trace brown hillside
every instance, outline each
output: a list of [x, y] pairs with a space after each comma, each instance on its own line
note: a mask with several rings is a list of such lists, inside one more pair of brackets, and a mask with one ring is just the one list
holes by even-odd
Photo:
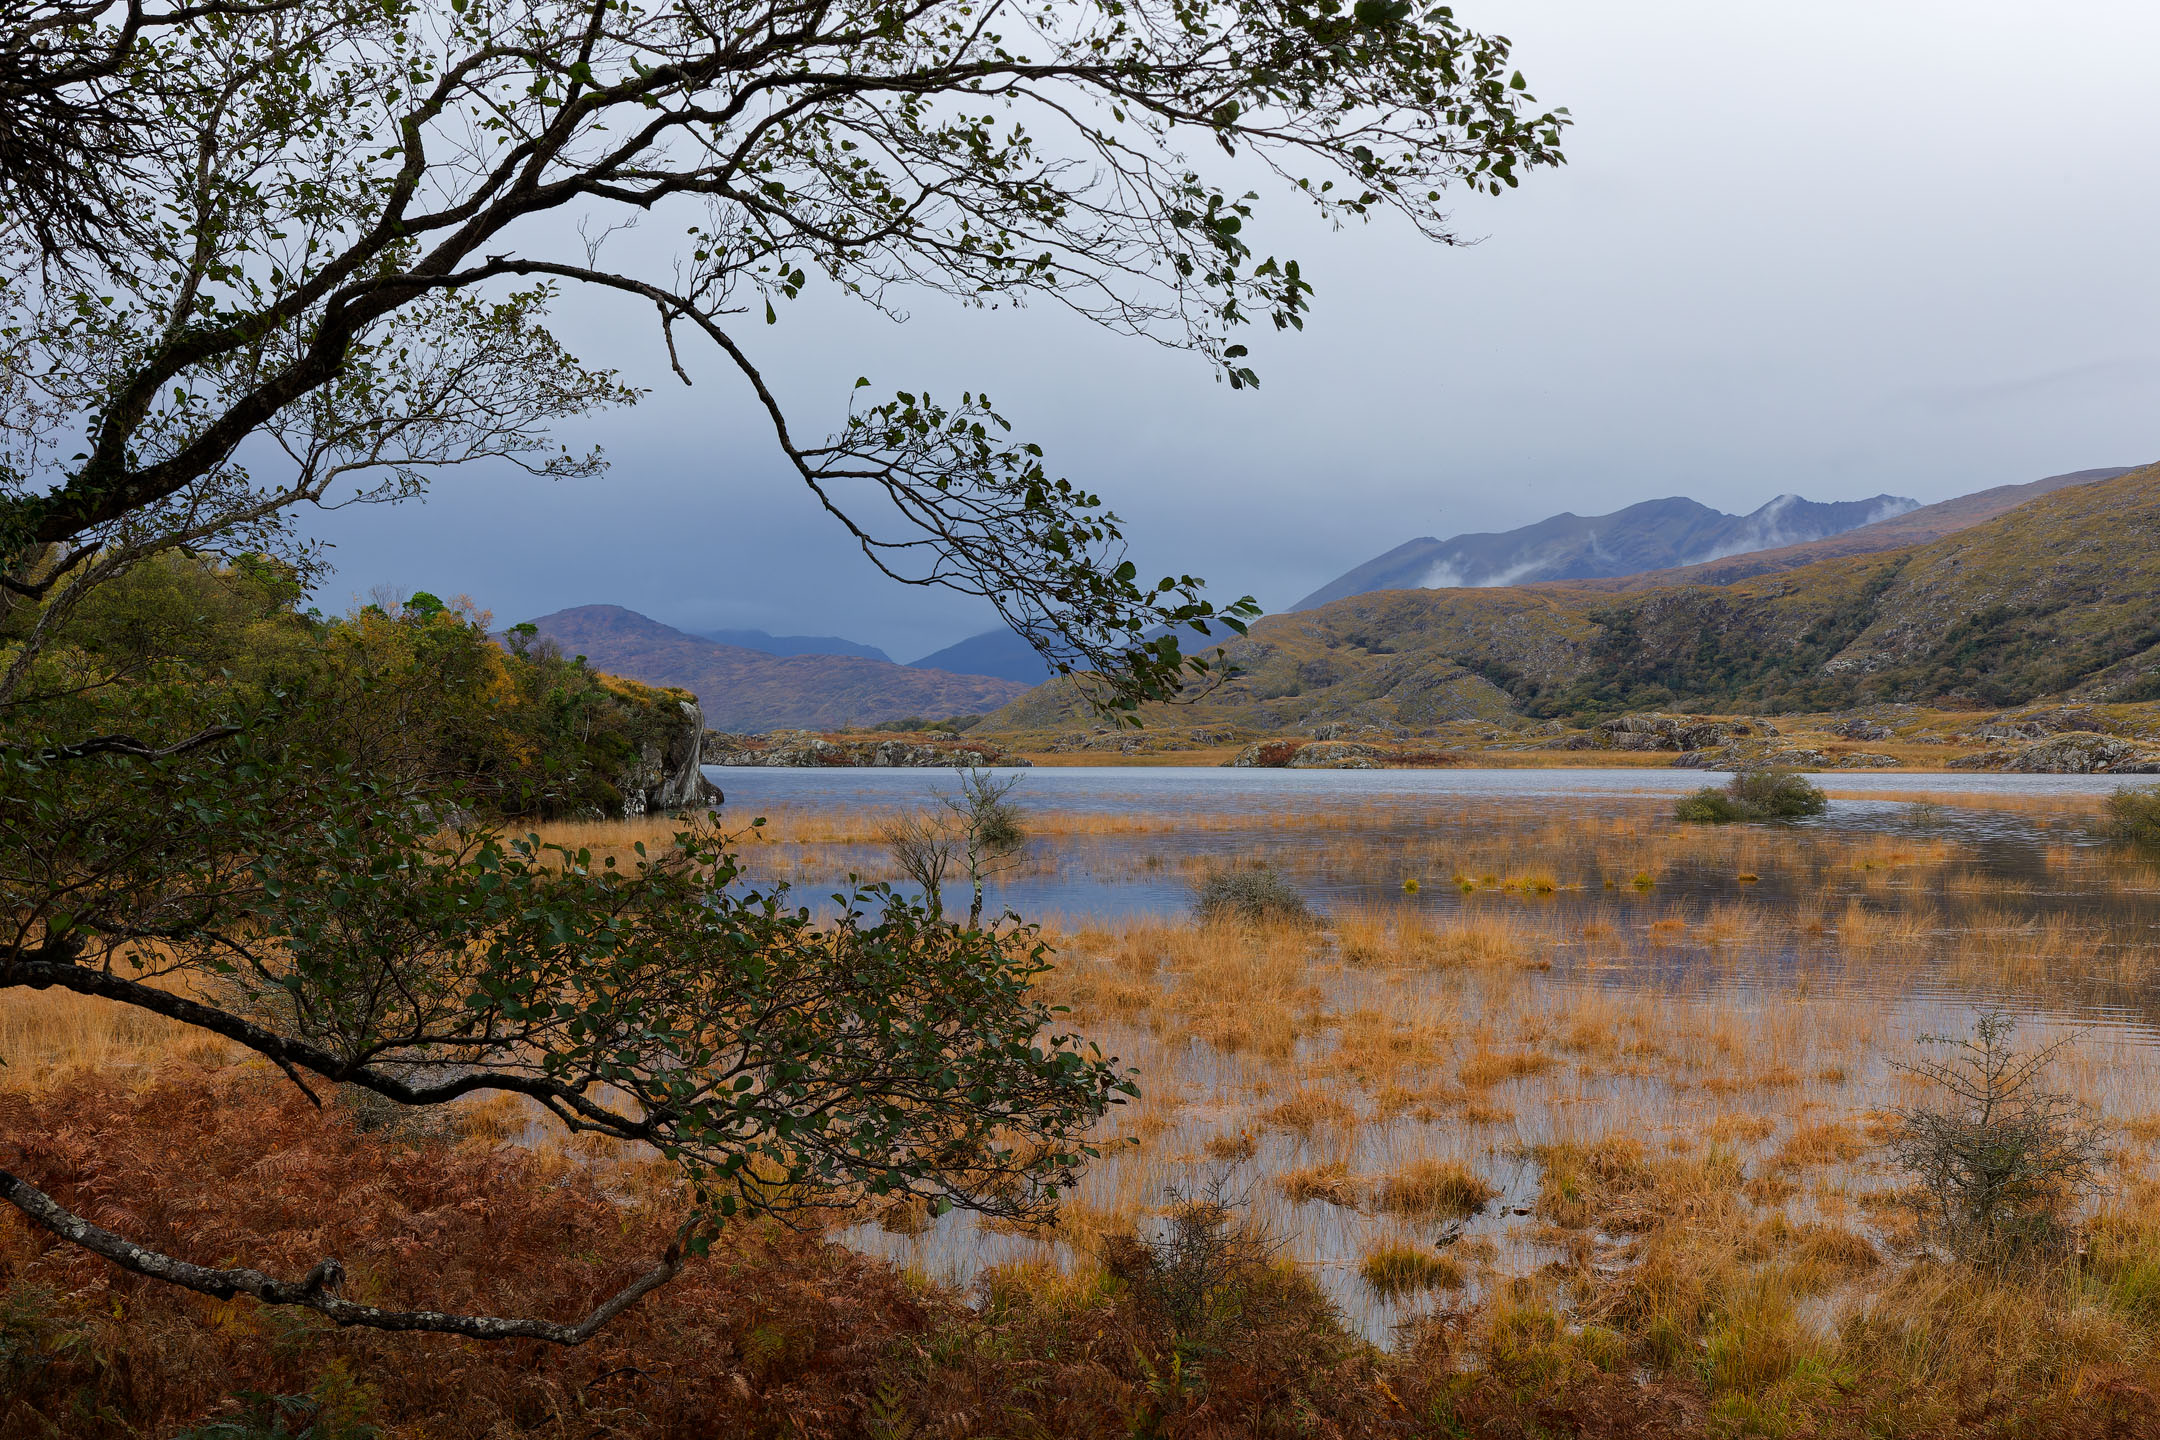
[[615, 605], [595, 605], [560, 611], [532, 622], [567, 653], [585, 655], [595, 668], [651, 684], [679, 687], [699, 696], [708, 726], [725, 731], [754, 733], [777, 728], [830, 729], [915, 716], [934, 718], [992, 710], [1029, 689], [1023, 682], [913, 668], [859, 657], [812, 654], [781, 657], [701, 639]]
[[[1768, 713], [1826, 712], [1886, 701], [1997, 707], [2057, 696], [2121, 702], [2160, 698], [2160, 464], [2109, 479], [2069, 485], [1923, 545], [1836, 558], [1721, 585], [1693, 584], [1614, 593], [1583, 584], [1374, 592], [1263, 620], [1227, 651], [1239, 674], [1196, 706], [1154, 709], [1150, 723], [1222, 722], [1272, 732], [1337, 722], [1417, 732], [1451, 721], [1506, 715], [1583, 716], [1659, 708]], [[985, 719], [985, 732], [1046, 728], [1077, 718], [1068, 688], [1053, 682]]]

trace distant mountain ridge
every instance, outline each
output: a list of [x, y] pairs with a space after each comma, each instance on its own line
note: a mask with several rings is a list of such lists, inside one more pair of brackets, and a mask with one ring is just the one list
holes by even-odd
[[1885, 494], [1859, 501], [1817, 502], [1782, 494], [1748, 515], [1730, 515], [1682, 496], [1645, 501], [1605, 515], [1585, 517], [1566, 512], [1514, 530], [1411, 540], [1353, 569], [1289, 607], [1293, 611], [1308, 610], [1353, 595], [1396, 589], [1472, 588], [1615, 577], [1718, 560], [1727, 556], [1819, 540], [1920, 509], [1917, 500]]
[[1048, 679], [1053, 672], [1048, 664], [1029, 643], [1007, 628], [1000, 628], [970, 637], [908, 664], [912, 667], [976, 675], [989, 675], [1034, 685]]
[[[760, 629], [720, 629], [685, 632], [719, 644], [753, 650], [777, 656], [812, 654], [846, 655], [892, 663], [890, 655], [880, 648], [834, 636], [775, 635]], [[951, 669], [955, 667], [929, 667]]]
[[542, 635], [569, 653], [585, 655], [595, 668], [653, 685], [680, 687], [698, 695], [708, 727], [749, 734], [784, 728], [827, 729], [918, 716], [933, 718], [982, 712], [1006, 703], [1030, 687], [1024, 682], [909, 667], [858, 656], [811, 654], [779, 656], [743, 647], [726, 645], [681, 631], [618, 605], [589, 605], [562, 610], [532, 621]]
[[1878, 552], [1931, 541], [1984, 522], [2056, 490], [2117, 478], [2143, 466], [2095, 467], [2020, 484], [2003, 485], [1929, 505], [1820, 540], [1743, 553], [1673, 569], [1643, 572], [1604, 580], [1587, 578], [1566, 582], [1571, 588], [1623, 591], [1681, 584], [1727, 584], [1755, 576], [1778, 572], [1841, 556]]

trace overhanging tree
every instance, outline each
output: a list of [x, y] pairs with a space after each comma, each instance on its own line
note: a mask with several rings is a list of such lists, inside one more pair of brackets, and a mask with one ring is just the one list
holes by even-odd
[[[827, 928], [738, 895], [732, 865], [696, 834], [628, 876], [517, 850], [492, 833], [436, 834], [447, 797], [406, 793], [307, 743], [304, 724], [174, 719], [139, 705], [126, 732], [52, 734], [25, 685], [86, 594], [165, 549], [258, 549], [306, 563], [288, 522], [293, 506], [410, 496], [441, 468], [493, 458], [552, 475], [591, 474], [601, 462], [552, 438], [562, 421], [639, 398], [612, 372], [574, 357], [547, 326], [566, 286], [650, 305], [657, 340], [686, 384], [712, 355], [764, 409], [779, 451], [873, 565], [900, 580], [978, 594], [1104, 707], [1128, 712], [1212, 675], [1179, 637], [1241, 628], [1251, 603], [1214, 607], [1189, 575], [1143, 583], [1099, 497], [1054, 475], [978, 393], [940, 402], [916, 390], [850, 403], [823, 440], [802, 439], [759, 372], [754, 335], [813, 282], [892, 313], [910, 291], [981, 305], [1050, 301], [1117, 332], [1199, 352], [1235, 388], [1256, 384], [1238, 328], [1300, 326], [1311, 293], [1294, 260], [1259, 254], [1246, 237], [1260, 198], [1202, 167], [1214, 150], [1336, 222], [1390, 211], [1444, 243], [1449, 189], [1501, 190], [1558, 159], [1562, 114], [1538, 111], [1499, 39], [1409, 0], [1088, 0], [708, 1], [342, 0], [187, 7], [7, 0], [0, 50], [0, 145], [43, 147], [7, 176], [0, 230], [0, 614], [10, 929], [0, 986], [62, 986], [180, 1015], [307, 1074], [421, 1103], [489, 1087], [528, 1093], [572, 1124], [655, 1144], [700, 1180], [693, 1241], [726, 1207], [899, 1188], [1022, 1213], [1085, 1158], [1078, 1138], [1124, 1082], [1026, 1001], [1027, 936], [957, 930], [898, 902]], [[13, 1176], [7, 1197], [52, 1228], [165, 1279], [330, 1309], [334, 1285], [177, 1266], [83, 1225]], [[341, 1320], [575, 1339], [590, 1330], [417, 1313], [344, 1310]], [[618, 262], [614, 231], [639, 221], [683, 236], [662, 264]], [[902, 957], [953, 984], [839, 995], [838, 969], [898, 976]], [[741, 1015], [796, 1022], [792, 1050], [748, 1051]], [[664, 946], [688, 956], [683, 977], [654, 971]]]

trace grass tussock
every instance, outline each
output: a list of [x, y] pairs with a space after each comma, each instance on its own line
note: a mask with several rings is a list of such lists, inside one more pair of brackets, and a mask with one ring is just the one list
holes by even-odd
[[1360, 1202], [1361, 1187], [1344, 1162], [1300, 1167], [1284, 1172], [1278, 1177], [1277, 1186], [1285, 1198], [1296, 1204], [1320, 1201], [1345, 1209], [1355, 1209]]
[[1281, 924], [1310, 925], [1317, 919], [1303, 897], [1272, 867], [1257, 865], [1249, 867], [1225, 868], [1208, 871], [1194, 887], [1194, 912], [1203, 923]]
[[1482, 1090], [1513, 1080], [1540, 1075], [1553, 1068], [1556, 1062], [1552, 1056], [1541, 1051], [1530, 1050], [1498, 1051], [1479, 1049], [1463, 1059], [1458, 1073], [1462, 1084], [1471, 1090]]
[[1346, 1097], [1332, 1089], [1320, 1087], [1304, 1087], [1268, 1110], [1265, 1118], [1270, 1125], [1306, 1136], [1338, 1136], [1354, 1128], [1358, 1122], [1358, 1110]]
[[1445, 1253], [1400, 1242], [1386, 1242], [1367, 1252], [1359, 1263], [1359, 1274], [1376, 1293], [1385, 1299], [1435, 1290], [1460, 1290], [1468, 1282], [1462, 1263]]
[[1459, 1160], [1422, 1160], [1414, 1162], [1386, 1177], [1375, 1190], [1374, 1202], [1382, 1211], [1402, 1217], [1423, 1220], [1464, 1220], [1484, 1210], [1502, 1192]]

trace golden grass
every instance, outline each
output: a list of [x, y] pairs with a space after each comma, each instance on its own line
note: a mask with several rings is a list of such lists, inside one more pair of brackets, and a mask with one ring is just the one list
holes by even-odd
[[1400, 1242], [1385, 1242], [1368, 1251], [1359, 1264], [1359, 1274], [1377, 1294], [1386, 1299], [1428, 1291], [1461, 1289], [1467, 1282], [1464, 1267], [1450, 1255]]
[[17, 989], [0, 993], [0, 1089], [40, 1090], [57, 1076], [76, 1069], [145, 1073], [175, 1061], [212, 1061], [232, 1050], [228, 1043], [191, 1026], [118, 1002], [57, 990], [37, 991]]
[[[2142, 1005], [2152, 953], [2136, 889], [2160, 884], [2148, 868], [2106, 848], [2041, 844], [2030, 870], [2006, 875], [1982, 849], [1942, 837], [1856, 836], [1831, 829], [1681, 830], [1657, 797], [1597, 796], [1556, 821], [1548, 803], [1469, 804], [1438, 814], [1385, 805], [1301, 815], [1045, 817], [1046, 852], [1085, 856], [1106, 875], [1144, 850], [1172, 872], [1249, 854], [1255, 838], [1310, 834], [1310, 843], [1268, 852], [1289, 872], [1388, 892], [1381, 903], [1331, 905], [1324, 929], [1201, 927], [1173, 918], [1062, 921], [1042, 998], [1071, 1007], [1070, 1023], [1140, 1070], [1145, 1104], [1123, 1109], [1099, 1138], [1121, 1137], [1083, 1176], [1054, 1229], [998, 1242], [1040, 1247], [1026, 1263], [1085, 1274], [1099, 1246], [1215, 1170], [1248, 1176], [1254, 1214], [1354, 1317], [1456, 1288], [1464, 1372], [1681, 1376], [1704, 1385], [1735, 1433], [1805, 1433], [1807, 1377], [1893, 1365], [1915, 1393], [2006, 1385], [1978, 1356], [2032, 1369], [2017, 1394], [2054, 1394], [2078, 1365], [2160, 1377], [2136, 1345], [2160, 1351], [2160, 1189], [2139, 1179], [2160, 1162], [2160, 1056], [2137, 1034], [2080, 1038], [2055, 1082], [2124, 1124], [2116, 1190], [2088, 1220], [2084, 1266], [2022, 1281], [1951, 1273], [1913, 1258], [1912, 1218], [1883, 1159], [1881, 1114], [1914, 1094], [1885, 1063], [1914, 1057], [1917, 1032], [1961, 1030], [1980, 1001], [2009, 994], [2040, 1007], [2029, 1042], [2075, 1034], [2054, 999]], [[185, 1033], [67, 998], [9, 993], [0, 1003], [0, 1086], [26, 1086], [71, 1065], [158, 1066], [186, 1043]], [[750, 850], [754, 863], [865, 868], [874, 831], [860, 816], [783, 815]], [[942, 1275], [966, 1272], [970, 1230], [897, 1213], [863, 1215], [861, 1243]], [[665, 821], [559, 827], [560, 836], [614, 848], [666, 839]], [[509, 1109], [467, 1117], [469, 1133], [516, 1140], [525, 1120]], [[1527, 1216], [1493, 1205], [1501, 1184], [1536, 1192]], [[1441, 1220], [1464, 1229], [1446, 1252], [1419, 1242]], [[1183, 849], [1147, 838], [1169, 828], [1194, 837]], [[2048, 820], [2046, 805], [1991, 807]], [[1425, 877], [1419, 893], [1395, 895], [1404, 875]]]
[[1265, 1119], [1271, 1126], [1305, 1135], [1321, 1132], [1339, 1133], [1357, 1124], [1358, 1114], [1355, 1106], [1331, 1089], [1306, 1086], [1266, 1112]]
[[1294, 1204], [1318, 1200], [1342, 1208], [1357, 1208], [1360, 1196], [1360, 1187], [1344, 1162], [1336, 1161], [1319, 1165], [1299, 1167], [1283, 1172], [1276, 1180], [1277, 1189]]
[[1771, 1160], [1772, 1167], [1783, 1170], [1796, 1170], [1831, 1164], [1843, 1164], [1859, 1158], [1872, 1147], [1850, 1124], [1836, 1121], [1803, 1123], [1785, 1140]]
[[1513, 1080], [1540, 1075], [1553, 1067], [1556, 1062], [1551, 1055], [1538, 1051], [1519, 1050], [1503, 1052], [1480, 1048], [1462, 1061], [1458, 1072], [1462, 1085], [1474, 1090], [1484, 1089]]
[[1460, 1161], [1424, 1159], [1413, 1162], [1384, 1178], [1374, 1192], [1374, 1203], [1382, 1210], [1402, 1217], [1423, 1220], [1465, 1219], [1480, 1212], [1502, 1192]]

